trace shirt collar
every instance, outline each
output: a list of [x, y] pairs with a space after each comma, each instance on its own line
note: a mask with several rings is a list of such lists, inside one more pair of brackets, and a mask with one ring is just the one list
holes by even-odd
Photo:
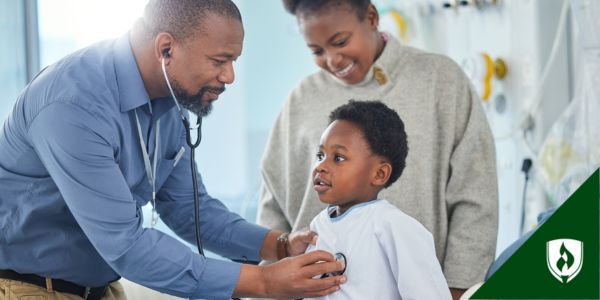
[[376, 202], [382, 201], [379, 199], [373, 199], [375, 200], [371, 200], [364, 202], [356, 204], [347, 209], [344, 213], [340, 215], [332, 216], [334, 212], [338, 212], [339, 206], [333, 205], [329, 205], [327, 208], [327, 215], [332, 222], [337, 222], [341, 220], [350, 214], [350, 212], [361, 208], [368, 205], [378, 203]]
[[129, 32], [118, 39], [115, 44], [114, 50], [115, 56], [114, 61], [121, 112], [125, 112], [150, 103], [150, 100], [146, 90], [134, 57], [129, 39]]

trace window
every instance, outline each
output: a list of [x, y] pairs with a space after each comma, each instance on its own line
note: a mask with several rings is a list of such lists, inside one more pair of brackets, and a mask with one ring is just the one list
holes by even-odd
[[0, 120], [4, 120], [10, 112], [16, 100], [22, 89], [27, 84], [27, 68], [26, 33], [25, 8], [24, 1], [0, 0], [0, 39], [5, 42], [3, 47], [0, 47], [0, 89], [5, 97], [0, 102]]
[[136, 19], [140, 17], [147, 0], [131, 0], [127, 1], [105, 0], [74, 1], [70, 0], [38, 0], [39, 11], [40, 61], [43, 67], [53, 63], [68, 54], [76, 50], [105, 39], [114, 38], [126, 33], [128, 29], [132, 26]]

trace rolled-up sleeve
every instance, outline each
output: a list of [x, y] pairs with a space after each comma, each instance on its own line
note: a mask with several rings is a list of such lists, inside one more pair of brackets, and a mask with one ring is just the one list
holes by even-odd
[[[28, 132], [39, 157], [57, 186], [70, 211], [91, 243], [104, 260], [120, 275], [128, 279], [159, 291], [182, 297], [217, 299], [229, 299], [239, 277], [240, 266], [236, 263], [205, 258], [193, 252], [190, 248], [173, 238], [157, 230], [142, 227], [141, 211], [137, 206], [125, 179], [115, 159], [117, 139], [110, 127], [110, 122], [95, 116], [76, 104], [67, 102], [54, 102], [43, 109], [30, 124]], [[248, 229], [249, 225], [231, 225], [238, 221], [217, 204], [207, 200], [203, 206], [204, 226], [208, 235], [217, 235], [216, 225], [211, 223], [216, 221], [224, 215], [228, 221], [219, 221], [226, 228], [222, 232]], [[182, 209], [174, 209], [173, 216]]]

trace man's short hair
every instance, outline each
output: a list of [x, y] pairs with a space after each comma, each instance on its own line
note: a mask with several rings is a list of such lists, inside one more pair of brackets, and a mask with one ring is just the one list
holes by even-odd
[[367, 10], [372, 1], [369, 0], [283, 0], [285, 9], [290, 13], [297, 16], [302, 16], [311, 15], [330, 9], [336, 9], [341, 6], [348, 5], [348, 7], [354, 10], [361, 21], [364, 20]]
[[362, 131], [364, 137], [372, 153], [382, 157], [388, 161], [392, 166], [392, 171], [390, 177], [385, 186], [387, 188], [399, 178], [405, 168], [407, 155], [408, 151], [407, 138], [403, 122], [397, 113], [380, 101], [360, 101], [350, 100], [348, 103], [337, 108], [330, 114], [329, 119], [330, 123], [339, 120], [349, 121], [359, 127]]
[[161, 32], [168, 32], [177, 39], [184, 40], [192, 36], [197, 32], [202, 30], [206, 16], [210, 13], [233, 18], [241, 22], [241, 15], [236, 5], [230, 0], [150, 0], [147, 4], [144, 11], [144, 19], [147, 35], [152, 38]]

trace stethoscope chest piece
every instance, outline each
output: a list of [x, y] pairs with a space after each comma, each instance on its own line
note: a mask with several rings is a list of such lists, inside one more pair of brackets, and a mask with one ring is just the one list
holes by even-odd
[[347, 259], [345, 255], [343, 253], [339, 252], [334, 255], [336, 259], [336, 261], [340, 261], [344, 263], [344, 269], [340, 271], [336, 272], [332, 272], [323, 274], [321, 277], [321, 278], [325, 278], [334, 276], [338, 276], [344, 274], [347, 268]]

